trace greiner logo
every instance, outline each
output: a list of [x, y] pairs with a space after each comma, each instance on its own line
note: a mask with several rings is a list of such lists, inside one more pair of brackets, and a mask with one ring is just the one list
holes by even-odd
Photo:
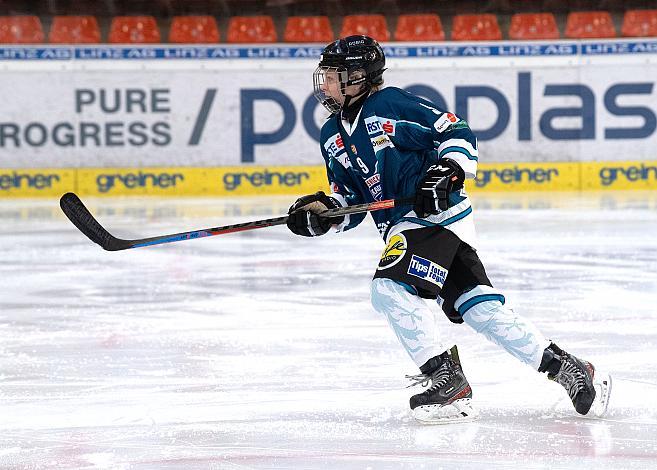
[[278, 185], [289, 186], [293, 186], [300, 185], [304, 179], [309, 179], [310, 175], [305, 172], [271, 172], [266, 169], [263, 171], [245, 172], [237, 173], [226, 173], [223, 178], [223, 182], [226, 190], [231, 191], [235, 190], [243, 184], [249, 184], [254, 187]]
[[113, 174], [101, 174], [97, 176], [96, 181], [99, 193], [106, 193], [116, 186], [121, 185], [128, 189], [143, 188], [147, 187], [156, 188], [164, 188], [175, 187], [178, 182], [184, 180], [184, 176], [179, 173], [145, 173], [141, 171], [135, 173]]
[[478, 187], [485, 187], [496, 179], [503, 184], [507, 184], [529, 182], [541, 184], [551, 182], [554, 178], [559, 176], [559, 171], [555, 168], [540, 168], [532, 169], [515, 166], [512, 168], [507, 168], [500, 170], [493, 169], [491, 170], [478, 170], [475, 185]]
[[45, 174], [39, 173], [33, 174], [19, 173], [15, 171], [9, 173], [0, 173], [0, 190], [22, 189], [25, 188], [44, 189], [51, 188], [54, 182], [58, 182], [61, 180], [59, 175], [55, 174]]
[[657, 180], [657, 166], [647, 166], [644, 164], [636, 165], [613, 167], [603, 167], [599, 173], [602, 186], [609, 186], [621, 178], [625, 178], [629, 182], [640, 181]]

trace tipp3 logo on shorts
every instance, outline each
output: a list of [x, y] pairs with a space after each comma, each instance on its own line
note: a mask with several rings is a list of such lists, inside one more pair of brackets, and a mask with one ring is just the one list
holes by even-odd
[[441, 266], [417, 255], [413, 255], [411, 259], [407, 273], [413, 276], [423, 279], [436, 285], [442, 288], [446, 278], [448, 271]]

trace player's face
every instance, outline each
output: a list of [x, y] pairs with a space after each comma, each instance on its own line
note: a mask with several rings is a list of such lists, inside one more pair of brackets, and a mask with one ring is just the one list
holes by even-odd
[[324, 78], [323, 82], [320, 86], [320, 88], [328, 97], [332, 98], [340, 104], [344, 103], [344, 95], [342, 94], [341, 85], [337, 71], [331, 70], [327, 70], [323, 72]]
[[[364, 87], [362, 79], [360, 84], [344, 86], [347, 81], [346, 71], [335, 67], [328, 67], [318, 66], [313, 75], [313, 94], [317, 99], [326, 109], [332, 113], [337, 113], [342, 107], [346, 101], [346, 96], [355, 97], [363, 93]], [[349, 77], [352, 80], [362, 78], [362, 71], [357, 71], [361, 76], [353, 75]]]
[[343, 92], [338, 72], [333, 70], [328, 70], [324, 72], [324, 80], [320, 88], [326, 95], [332, 98], [341, 105], [345, 102], [345, 95], [356, 96], [361, 92], [362, 86], [361, 84], [352, 85], [346, 86]]

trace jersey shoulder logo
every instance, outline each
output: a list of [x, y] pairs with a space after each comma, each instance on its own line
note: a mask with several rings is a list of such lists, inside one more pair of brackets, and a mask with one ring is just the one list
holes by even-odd
[[434, 126], [437, 132], [442, 133], [448, 129], [448, 128], [461, 120], [458, 117], [452, 113], [444, 113], [435, 121]]

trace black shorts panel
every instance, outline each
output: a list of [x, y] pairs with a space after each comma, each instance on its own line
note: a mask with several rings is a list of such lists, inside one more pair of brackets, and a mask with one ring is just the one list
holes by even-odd
[[449, 275], [449, 270], [458, 249], [462, 242], [454, 233], [440, 226], [432, 226], [423, 228], [404, 231], [391, 237], [382, 255], [374, 277], [391, 279], [415, 287], [419, 295], [426, 298], [436, 298]]
[[460, 315], [454, 308], [454, 304], [459, 296], [479, 285], [493, 286], [488, 278], [484, 267], [475, 250], [469, 245], [465, 243], [461, 243], [454, 259], [449, 273], [442, 289], [439, 295], [443, 299], [442, 308], [447, 317], [454, 323], [462, 323], [463, 321]]

